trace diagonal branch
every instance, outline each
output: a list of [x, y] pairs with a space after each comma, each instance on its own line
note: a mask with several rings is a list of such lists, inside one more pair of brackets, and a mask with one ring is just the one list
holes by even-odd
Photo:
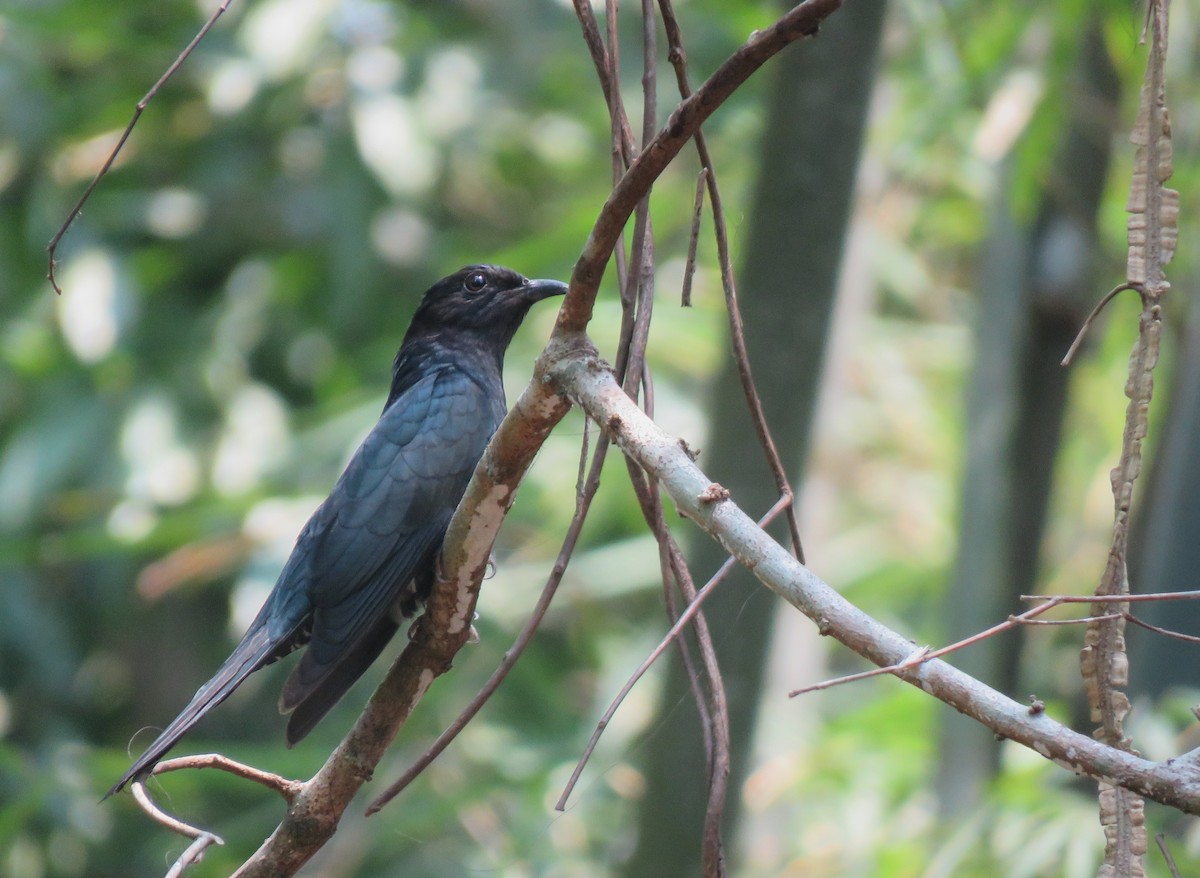
[[56, 279], [56, 256], [58, 246], [103, 178], [107, 175], [146, 108], [170, 78], [174, 75], [228, 8], [233, 0], [222, 0], [190, 42], [180, 53], [175, 60], [138, 102], [126, 127], [100, 169], [70, 211], [67, 217], [47, 246], [47, 278], [56, 293], [63, 293]]
[[[816, 622], [820, 633], [830, 635], [877, 665], [901, 665], [913, 652], [912, 641], [861, 611], [805, 567], [763, 531], [696, 466], [677, 441], [652, 422], [627, 398], [590, 345], [580, 344], [550, 362], [548, 377], [605, 429], [610, 439], [659, 481], [681, 511], [711, 535], [770, 588]], [[1157, 764], [1073, 731], [1035, 709], [1011, 699], [938, 659], [893, 673], [1006, 737], [1030, 748], [1068, 770], [1115, 784], [1188, 813], [1200, 815], [1200, 761], [1189, 755]]]

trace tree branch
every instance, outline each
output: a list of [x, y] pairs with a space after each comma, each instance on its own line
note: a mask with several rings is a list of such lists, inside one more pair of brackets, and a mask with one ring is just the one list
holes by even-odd
[[[820, 632], [831, 636], [877, 665], [901, 665], [914, 651], [913, 643], [854, 606], [776, 543], [706, 477], [674, 439], [651, 421], [623, 394], [594, 350], [581, 344], [549, 364], [549, 378], [604, 428], [609, 438], [659, 481], [681, 511], [716, 539], [767, 586], [816, 622]], [[895, 675], [989, 727], [998, 734], [1024, 745], [1066, 769], [1133, 790], [1149, 798], [1191, 814], [1200, 814], [1200, 763], [1193, 753], [1157, 764], [1075, 732], [1028, 705], [1018, 703], [942, 661], [934, 660], [896, 670]]]

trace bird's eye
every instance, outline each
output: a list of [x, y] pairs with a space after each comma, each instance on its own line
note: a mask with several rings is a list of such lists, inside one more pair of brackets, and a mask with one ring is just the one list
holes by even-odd
[[467, 276], [464, 283], [464, 287], [468, 292], [477, 293], [483, 290], [487, 285], [488, 280], [486, 275], [482, 272], [474, 272]]

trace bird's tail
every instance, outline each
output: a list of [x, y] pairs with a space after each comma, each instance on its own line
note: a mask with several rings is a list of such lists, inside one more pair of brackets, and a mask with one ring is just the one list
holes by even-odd
[[148, 776], [151, 770], [178, 741], [210, 710], [222, 702], [253, 672], [274, 660], [280, 647], [280, 640], [269, 636], [267, 626], [255, 624], [247, 633], [239, 645], [210, 680], [200, 687], [190, 702], [105, 795], [106, 798], [122, 790], [130, 781]]

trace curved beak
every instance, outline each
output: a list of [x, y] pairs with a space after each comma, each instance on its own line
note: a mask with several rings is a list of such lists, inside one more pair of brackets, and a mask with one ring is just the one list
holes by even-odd
[[551, 297], [565, 294], [568, 290], [568, 285], [557, 280], [546, 279], [527, 280], [521, 289], [527, 299], [533, 303]]

